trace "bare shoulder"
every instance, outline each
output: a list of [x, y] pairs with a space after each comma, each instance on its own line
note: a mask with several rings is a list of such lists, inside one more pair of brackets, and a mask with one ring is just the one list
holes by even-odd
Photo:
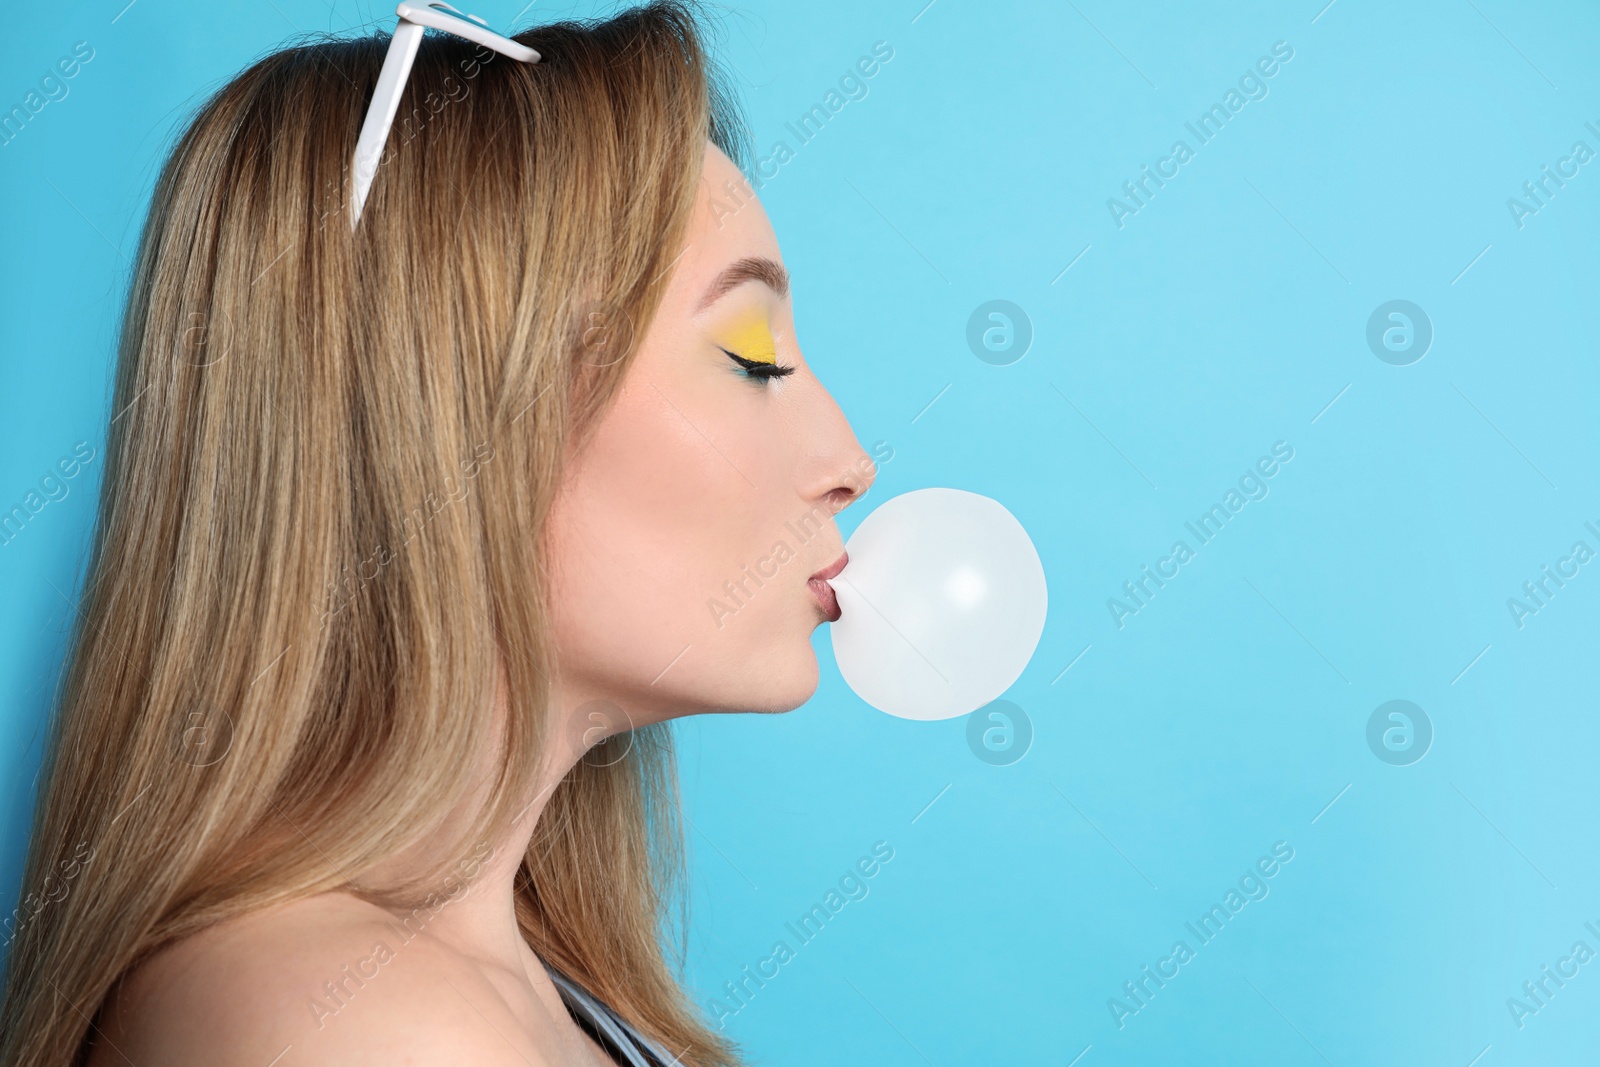
[[222, 1067], [407, 1064], [429, 1067], [467, 1062], [492, 1067], [554, 1064], [553, 1045], [528, 1029], [527, 1021], [475, 965], [431, 938], [411, 934], [383, 910], [347, 894], [331, 893], [221, 923], [167, 948], [133, 970], [107, 1000], [89, 1067], [133, 1062]]

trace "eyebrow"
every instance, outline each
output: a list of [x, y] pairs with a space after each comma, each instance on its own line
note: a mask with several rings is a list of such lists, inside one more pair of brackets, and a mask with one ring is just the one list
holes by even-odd
[[781, 298], [787, 296], [789, 289], [789, 275], [785, 268], [775, 260], [759, 256], [740, 259], [719, 273], [697, 305], [696, 312], [703, 310], [735, 288], [747, 281], [760, 281], [769, 287]]

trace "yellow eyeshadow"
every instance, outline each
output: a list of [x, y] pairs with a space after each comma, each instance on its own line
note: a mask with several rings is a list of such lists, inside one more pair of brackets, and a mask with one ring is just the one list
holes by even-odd
[[749, 317], [738, 321], [724, 332], [724, 346], [738, 356], [754, 362], [776, 364], [775, 342], [764, 317]]

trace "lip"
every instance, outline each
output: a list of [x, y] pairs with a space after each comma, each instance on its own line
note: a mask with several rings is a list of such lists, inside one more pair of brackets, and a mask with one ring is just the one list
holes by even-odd
[[834, 589], [828, 584], [829, 580], [839, 575], [848, 563], [848, 555], [846, 551], [835, 561], [827, 567], [813, 574], [808, 580], [808, 584], [826, 619], [831, 622], [839, 619], [842, 613]]

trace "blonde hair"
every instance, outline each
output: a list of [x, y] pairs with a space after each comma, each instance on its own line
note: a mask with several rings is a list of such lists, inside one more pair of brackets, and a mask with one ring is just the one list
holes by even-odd
[[[270, 54], [214, 93], [186, 129], [162, 169], [142, 237], [123, 323], [103, 489], [90, 566], [37, 806], [23, 893], [45, 902], [16, 929], [0, 1032], [0, 1063], [56, 1065], [83, 1061], [92, 1019], [118, 979], [153, 952], [219, 920], [352, 885], [376, 864], [433, 834], [473, 786], [464, 770], [491, 753], [493, 786], [455, 850], [407, 884], [360, 890], [374, 904], [410, 908], [525, 803], [541, 757], [553, 662], [540, 538], [564, 464], [611, 397], [658, 302], [688, 224], [708, 138], [743, 164], [747, 138], [685, 5], [663, 1], [596, 23], [561, 22], [519, 34], [544, 60], [522, 65], [450, 36], [424, 42], [358, 230], [348, 226], [349, 162], [389, 39], [313, 40]], [[637, 731], [625, 758], [581, 761], [551, 794], [517, 878], [517, 916], [528, 945], [695, 1067], [726, 1067], [735, 1055], [690, 1006], [677, 978], [680, 841], [669, 734], [658, 726]], [[503, 668], [509, 714], [491, 715], [497, 672]]]

